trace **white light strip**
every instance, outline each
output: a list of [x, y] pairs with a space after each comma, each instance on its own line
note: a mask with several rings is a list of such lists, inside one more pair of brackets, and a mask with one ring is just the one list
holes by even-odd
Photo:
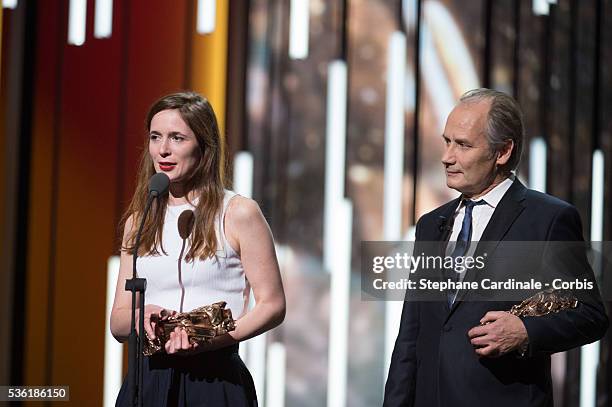
[[309, 0], [291, 0], [290, 7], [290, 19], [289, 54], [290, 58], [295, 59], [305, 59], [308, 55], [309, 33]]
[[416, 24], [417, 10], [418, 9], [417, 0], [401, 0], [402, 8], [402, 18], [404, 22], [407, 31], [414, 28]]
[[239, 346], [239, 357], [242, 359], [245, 364], [245, 366], [248, 358], [249, 351], [248, 353], [248, 341], [244, 341], [246, 342], [241, 342]]
[[[406, 68], [406, 39], [404, 34], [400, 32], [395, 32], [390, 35], [387, 58], [385, 144], [383, 217], [384, 241], [398, 241], [402, 239], [402, 206], [404, 166], [404, 138], [405, 120], [404, 107]], [[397, 335], [403, 302], [389, 299], [385, 303], [385, 324], [384, 373], [383, 387], [386, 381], [395, 339]]]
[[591, 242], [599, 242], [603, 241], [604, 206], [604, 173], [605, 169], [604, 164], [604, 154], [600, 149], [593, 152], [592, 163], [592, 187], [591, 210]]
[[338, 60], [330, 62], [328, 70], [328, 76], [326, 130], [325, 182], [323, 248], [323, 265], [325, 270], [332, 272], [332, 258], [335, 257], [336, 243], [332, 238], [336, 215], [334, 209], [344, 199], [345, 183], [345, 163], [346, 129], [347, 89], [347, 68], [345, 62]]
[[384, 346], [383, 385], [383, 392], [385, 387], [391, 360], [392, 354], [399, 330], [402, 311], [404, 303], [401, 301], [387, 300], [385, 303], [385, 333]]
[[534, 14], [537, 15], [549, 15], [550, 1], [546, 0], [532, 0], [532, 9]]
[[417, 240], [416, 239], [416, 226], [410, 226], [407, 231], [402, 240], [413, 241]]
[[213, 33], [215, 29], [216, 13], [216, 0], [198, 0], [197, 9], [197, 32], [200, 34], [208, 34]]
[[[248, 198], [252, 198], [253, 170], [253, 157], [251, 153], [246, 151], [241, 151], [234, 156], [233, 179], [234, 191], [239, 194]], [[254, 355], [257, 351], [256, 349], [261, 346], [256, 337], [241, 343], [239, 349], [239, 354], [241, 358], [250, 370], [257, 372], [256, 375], [263, 370], [260, 367], [261, 360]], [[248, 308], [251, 310], [255, 303], [252, 291], [250, 294]], [[258, 377], [258, 380], [261, 387], [262, 379]], [[264, 349], [265, 347], [265, 337], [264, 339]], [[262, 391], [258, 387], [257, 391]]]
[[327, 407], [345, 407], [347, 403], [347, 377], [350, 289], [352, 226], [352, 203], [347, 199], [343, 199], [336, 204], [334, 211], [334, 227], [332, 236], [335, 250], [332, 259], [332, 268], [330, 288], [330, 307], [328, 364]]
[[[448, 7], [439, 1], [425, 1], [423, 5], [423, 16], [427, 23], [427, 33], [432, 39], [435, 46], [433, 51], [437, 53], [441, 62], [440, 66], [449, 81], [454, 93], [461, 94], [468, 90], [478, 88], [480, 84], [479, 77], [470, 48], [459, 23]], [[451, 94], [454, 106], [455, 96]]]
[[[266, 355], [267, 333], [264, 333], [240, 343], [239, 350], [239, 355], [250, 372], [256, 389], [256, 394], [263, 395], [266, 372]], [[248, 307], [250, 311], [255, 305], [255, 298], [251, 289]]]
[[[239, 356], [243, 361], [245, 365], [249, 368], [250, 361], [249, 358], [253, 351], [251, 350], [252, 339], [244, 341], [239, 344]], [[250, 311], [253, 307], [255, 302], [251, 291], [249, 298], [247, 307]]]
[[286, 362], [286, 352], [285, 347], [282, 343], [274, 342], [269, 345], [268, 350], [268, 362], [265, 401], [265, 407], [284, 407], [285, 403], [285, 394]]
[[[403, 301], [391, 300], [387, 300], [385, 303], [385, 332], [384, 345], [383, 376], [383, 392], [385, 387], [391, 360], [392, 354], [397, 336], [399, 331], [400, 324], [403, 305]], [[406, 234], [401, 240], [413, 242], [415, 241], [415, 235], [416, 227], [411, 225]]]
[[384, 223], [384, 239], [388, 241], [397, 241], [401, 239], [402, 219], [402, 189], [404, 170], [404, 90], [406, 47], [406, 37], [400, 32], [395, 32], [390, 36], [388, 51], [386, 98], [384, 180], [384, 207], [383, 211]]
[[100, 39], [106, 38], [110, 38], [112, 33], [113, 11], [113, 0], [96, 0], [95, 3], [94, 31], [94, 37]]
[[423, 94], [437, 95], [431, 100], [438, 128], [440, 134], [443, 130], [446, 118], [453, 108], [456, 100], [453, 89], [444, 68], [444, 65], [437, 52], [435, 46], [428, 24], [424, 22], [422, 23], [421, 38], [422, 68], [421, 69], [423, 86], [427, 88]]
[[[604, 154], [600, 149], [593, 152], [592, 163], [592, 187], [591, 210], [591, 242], [596, 245], [603, 240], [604, 204]], [[596, 405], [597, 370], [599, 361], [600, 351], [600, 341], [595, 342], [581, 347], [580, 397], [580, 407], [592, 407]], [[597, 276], [600, 272], [599, 267], [595, 267], [595, 273]], [[595, 264], [600, 264], [596, 259]]]
[[85, 41], [86, 29], [86, 14], [87, 0], [70, 0], [69, 7], [68, 34], [68, 44], [79, 46], [83, 45]]
[[[284, 366], [284, 356], [281, 371], [278, 350], [276, 349], [273, 354], [268, 354], [268, 359], [266, 362], [266, 352], [274, 352], [270, 349], [267, 349], [267, 332], [239, 344], [239, 355], [249, 370], [255, 384], [256, 392], [259, 396], [261, 407], [267, 406], [263, 401], [270, 397], [277, 403], [279, 399], [284, 401], [284, 395], [285, 387], [279, 384], [285, 382], [286, 370]], [[285, 258], [288, 248], [283, 245], [275, 245], [275, 247], [281, 272], [285, 263]], [[255, 304], [255, 298], [251, 290], [249, 301], [249, 311]], [[268, 393], [263, 393], [265, 388]], [[271, 344], [268, 348], [270, 348], [275, 344]], [[273, 364], [270, 364], [270, 360], [273, 360]]]
[[2, 3], [3, 7], [6, 8], [11, 9], [15, 9], [17, 6], [18, 0], [3, 0]]
[[[266, 356], [267, 332], [241, 343], [242, 344], [248, 344], [247, 353], [245, 364], [250, 372], [254, 382], [256, 391], [256, 395], [258, 393], [263, 401], [263, 397], [265, 389], [266, 367]], [[255, 301], [251, 290], [251, 304], [255, 304]]]
[[597, 368], [599, 360], [599, 354], [600, 340], [586, 345], [582, 346], [580, 352], [581, 357], [580, 370], [580, 407], [596, 407], [596, 401]]
[[541, 137], [532, 138], [530, 145], [529, 170], [529, 188], [542, 192], [546, 192], [546, 178], [547, 148], [545, 140]]
[[233, 181], [234, 185], [234, 191], [242, 196], [250, 198], [252, 197], [253, 172], [254, 164], [253, 156], [250, 152], [242, 151], [236, 154], [234, 158], [234, 177]]
[[104, 324], [105, 339], [104, 352], [104, 371], [103, 394], [103, 407], [109, 407], [114, 406], [122, 383], [123, 353], [123, 345], [116, 340], [112, 335], [110, 331], [110, 318], [114, 297], [116, 284], [119, 272], [119, 256], [113, 256], [108, 259], [107, 268], [106, 297], [106, 310]]

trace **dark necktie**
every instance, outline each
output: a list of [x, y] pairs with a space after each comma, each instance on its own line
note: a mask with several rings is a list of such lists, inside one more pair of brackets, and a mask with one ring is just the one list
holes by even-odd
[[[451, 255], [451, 257], [455, 258], [463, 256], [467, 253], [471, 242], [472, 228], [472, 214], [473, 208], [477, 205], [482, 205], [487, 203], [483, 200], [476, 201], [468, 200], [464, 200], [465, 212], [462, 224], [462, 227], [456, 241], [455, 247]], [[457, 291], [448, 289], [447, 292], [447, 299], [450, 308], [455, 300], [455, 298]], [[449, 279], [454, 282], [458, 282], [460, 274], [453, 269], [449, 270], [447, 270]]]

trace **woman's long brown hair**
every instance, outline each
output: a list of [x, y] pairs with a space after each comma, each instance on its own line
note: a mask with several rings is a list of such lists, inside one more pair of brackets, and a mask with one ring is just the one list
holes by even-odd
[[[188, 174], [186, 183], [187, 199], [192, 204], [189, 193], [194, 192], [198, 199], [194, 213], [194, 226], [190, 238], [190, 248], [185, 257], [188, 261], [195, 258], [205, 259], [214, 255], [217, 247], [217, 240], [214, 223], [223, 201], [225, 184], [222, 175], [222, 168], [225, 168], [225, 160], [222, 154], [223, 148], [215, 114], [209, 102], [199, 94], [192, 92], [182, 92], [164, 96], [152, 105], [146, 117], [146, 126], [147, 132], [138, 172], [136, 189], [131, 202], [123, 216], [121, 223], [122, 230], [131, 216], [132, 226], [122, 249], [133, 255], [136, 231], [147, 201], [149, 179], [155, 172], [153, 161], [149, 153], [149, 135], [151, 121], [156, 114], [165, 110], [177, 110], [185, 122], [195, 134], [200, 150], [200, 159]], [[162, 233], [168, 198], [167, 194], [158, 198], [144, 224], [138, 255], [165, 253], [162, 243]]]

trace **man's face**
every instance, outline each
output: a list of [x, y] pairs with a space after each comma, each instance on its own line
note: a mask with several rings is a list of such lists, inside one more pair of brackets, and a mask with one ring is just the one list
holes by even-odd
[[455, 107], [448, 117], [443, 136], [445, 147], [442, 162], [445, 167], [446, 173], [447, 186], [456, 190], [470, 197], [479, 194], [490, 186], [495, 179], [496, 174], [497, 154], [492, 154], [485, 133], [486, 118], [490, 107], [490, 102], [485, 101], [462, 103]]

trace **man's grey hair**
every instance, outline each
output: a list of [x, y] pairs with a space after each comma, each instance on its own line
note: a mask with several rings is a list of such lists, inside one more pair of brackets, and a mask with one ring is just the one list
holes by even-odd
[[492, 154], [494, 154], [502, 148], [509, 139], [513, 141], [514, 146], [509, 160], [502, 170], [508, 172], [516, 169], [520, 162], [525, 137], [525, 133], [521, 110], [515, 99], [508, 95], [502, 92], [485, 88], [479, 88], [467, 92], [462, 95], [460, 99], [460, 103], [470, 103], [479, 102], [484, 100], [490, 102], [490, 109], [488, 113], [485, 128], [485, 132]]

